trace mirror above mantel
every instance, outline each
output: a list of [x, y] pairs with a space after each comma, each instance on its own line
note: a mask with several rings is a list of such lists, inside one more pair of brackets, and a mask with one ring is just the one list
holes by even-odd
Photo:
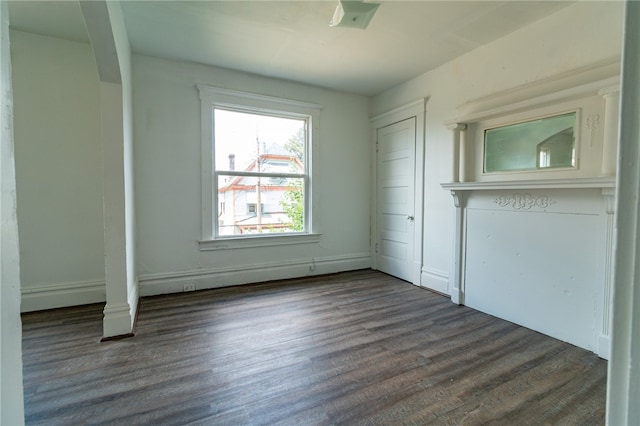
[[568, 113], [536, 118], [522, 122], [484, 129], [483, 142], [483, 173], [494, 173], [524, 171], [558, 168], [576, 168], [576, 144], [577, 110]]
[[[453, 158], [451, 183], [462, 182], [478, 182], [559, 179], [577, 179], [615, 176], [617, 144], [617, 121], [619, 97], [619, 77], [613, 77], [535, 97], [509, 105], [505, 105], [449, 120], [445, 124], [451, 131]], [[499, 95], [491, 95], [491, 102], [495, 103]]]

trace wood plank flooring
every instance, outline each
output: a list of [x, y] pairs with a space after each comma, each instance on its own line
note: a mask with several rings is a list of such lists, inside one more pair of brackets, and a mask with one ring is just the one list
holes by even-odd
[[101, 304], [27, 314], [23, 315], [23, 356], [26, 423], [30, 425], [130, 424], [179, 425], [485, 425], [579, 425], [604, 424], [606, 377], [606, 362], [592, 353], [482, 313], [452, 304], [447, 298], [375, 271], [365, 270], [318, 277], [163, 296], [142, 299], [134, 338], [101, 343]]

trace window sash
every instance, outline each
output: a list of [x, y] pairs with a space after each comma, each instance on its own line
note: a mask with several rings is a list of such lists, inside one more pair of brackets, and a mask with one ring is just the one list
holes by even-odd
[[213, 173], [214, 179], [214, 185], [217, 185], [217, 180], [215, 179], [221, 176], [250, 177], [274, 177], [293, 178], [297, 178], [306, 179], [308, 175], [303, 173], [284, 173], [262, 172], [255, 172], [233, 171], [216, 171]]
[[[196, 83], [201, 105], [201, 167], [202, 183], [201, 187], [202, 237], [200, 244], [201, 251], [219, 248], [253, 247], [252, 241], [261, 241], [261, 247], [267, 239], [273, 240], [273, 245], [281, 245], [298, 242], [315, 241], [320, 237], [316, 232], [318, 222], [313, 213], [313, 200], [315, 192], [312, 187], [312, 172], [316, 159], [321, 106], [317, 104], [220, 88]], [[223, 176], [241, 176], [247, 173], [249, 178], [253, 172], [215, 170], [214, 117], [216, 108], [269, 116], [299, 119], [304, 119], [306, 123], [305, 136], [305, 157], [303, 173], [280, 173], [260, 172], [255, 177], [295, 178], [303, 179], [304, 191], [304, 231], [284, 234], [271, 233], [242, 236], [217, 236], [218, 228], [217, 215], [219, 206], [218, 191], [218, 177]], [[232, 247], [223, 242], [237, 239]]]
[[[213, 172], [212, 187], [213, 192], [212, 195], [214, 201], [212, 207], [212, 217], [217, 218], [220, 213], [219, 207], [220, 203], [219, 194], [219, 177], [223, 176], [228, 177], [246, 177], [269, 178], [290, 178], [302, 180], [303, 196], [303, 229], [299, 231], [275, 232], [268, 232], [253, 234], [244, 234], [221, 235], [220, 223], [216, 220], [213, 224], [213, 240], [220, 240], [264, 237], [290, 235], [304, 235], [311, 234], [312, 230], [310, 222], [311, 213], [310, 212], [311, 205], [310, 200], [310, 178], [308, 174], [296, 173], [248, 172], [240, 171], [238, 172], [220, 171], [218, 172]], [[268, 224], [264, 224], [263, 227], [268, 227]]]

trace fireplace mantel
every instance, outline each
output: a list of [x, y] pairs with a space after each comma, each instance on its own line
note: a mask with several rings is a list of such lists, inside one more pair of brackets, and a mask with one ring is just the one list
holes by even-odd
[[[452, 164], [450, 182], [441, 183], [442, 189], [450, 191], [455, 206], [454, 223], [453, 262], [449, 277], [449, 291], [453, 302], [486, 312], [596, 352], [603, 358], [609, 358], [616, 186], [619, 94], [619, 76], [615, 71], [616, 63], [595, 64], [582, 72], [573, 72], [473, 101], [459, 107], [457, 116], [443, 123], [451, 132]], [[574, 112], [576, 118], [573, 127], [574, 143], [572, 165], [503, 169], [485, 167], [486, 131]]]
[[[597, 177], [591, 178], [442, 183], [442, 188], [451, 192], [455, 207], [454, 249], [450, 293], [453, 302], [472, 307], [594, 351], [604, 358], [609, 356], [610, 320], [615, 204], [615, 177]], [[576, 321], [566, 321], [569, 314]]]

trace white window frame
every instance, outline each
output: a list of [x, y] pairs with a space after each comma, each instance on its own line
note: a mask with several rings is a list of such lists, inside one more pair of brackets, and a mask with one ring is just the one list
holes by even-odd
[[[274, 246], [317, 242], [320, 238], [316, 218], [314, 214], [313, 175], [315, 154], [318, 148], [320, 112], [322, 107], [316, 104], [243, 92], [199, 84], [197, 86], [201, 103], [201, 190], [202, 237], [199, 242], [200, 250], [214, 250]], [[306, 119], [308, 124], [305, 165], [305, 229], [301, 232], [281, 234], [277, 233], [225, 236], [216, 235], [214, 222], [215, 210], [218, 205], [215, 170], [214, 129], [214, 108], [228, 109], [258, 114], [277, 115]]]

